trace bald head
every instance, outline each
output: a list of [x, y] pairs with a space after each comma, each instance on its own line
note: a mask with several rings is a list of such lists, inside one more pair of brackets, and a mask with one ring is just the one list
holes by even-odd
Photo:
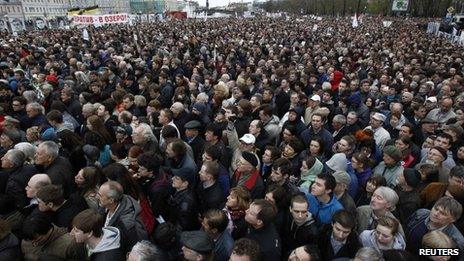
[[26, 193], [28, 198], [35, 198], [36, 196], [37, 191], [42, 187], [52, 184], [51, 180], [47, 174], [35, 174], [35, 175], [31, 177], [25, 189], [26, 189]]

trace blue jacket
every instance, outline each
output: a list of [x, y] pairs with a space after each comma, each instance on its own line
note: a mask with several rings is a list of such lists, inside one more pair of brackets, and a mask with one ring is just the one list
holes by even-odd
[[330, 201], [326, 204], [319, 202], [317, 198], [311, 194], [307, 194], [306, 196], [309, 202], [309, 210], [318, 222], [322, 224], [330, 224], [332, 221], [332, 217], [334, 213], [338, 210], [343, 209], [343, 207], [340, 202], [336, 199], [336, 197], [332, 195]]

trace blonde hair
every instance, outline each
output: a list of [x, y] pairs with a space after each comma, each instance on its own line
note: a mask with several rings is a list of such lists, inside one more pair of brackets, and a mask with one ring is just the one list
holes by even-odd
[[456, 247], [456, 243], [447, 235], [441, 231], [439, 230], [434, 230], [424, 235], [422, 241], [422, 247], [425, 248], [454, 248]]

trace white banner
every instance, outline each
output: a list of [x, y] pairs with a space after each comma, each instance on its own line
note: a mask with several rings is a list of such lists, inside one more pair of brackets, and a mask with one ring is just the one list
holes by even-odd
[[407, 11], [408, 9], [409, 4], [409, 0], [393, 0], [392, 9], [392, 11]]
[[120, 24], [129, 23], [129, 19], [130, 19], [129, 15], [125, 13], [124, 13], [119, 14], [99, 15], [82, 15], [74, 16], [72, 19], [72, 23], [75, 25], [97, 25], [116, 24]]

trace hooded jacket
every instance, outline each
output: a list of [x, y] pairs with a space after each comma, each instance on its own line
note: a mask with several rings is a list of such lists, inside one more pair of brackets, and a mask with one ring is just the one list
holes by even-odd
[[297, 224], [294, 219], [290, 213], [288, 213], [285, 218], [283, 227], [281, 235], [282, 235], [282, 242], [283, 254], [289, 255], [289, 252], [298, 247], [308, 244], [317, 244], [318, 240], [318, 235], [319, 231], [318, 227], [319, 225], [313, 217], [311, 213], [308, 214], [306, 221], [301, 224]]
[[331, 198], [329, 202], [325, 204], [319, 201], [317, 197], [316, 197], [311, 194], [307, 194], [307, 198], [309, 203], [309, 210], [311, 213], [319, 223], [324, 224], [328, 224], [332, 222], [332, 217], [334, 213], [338, 210], [343, 209], [343, 207], [333, 194], [332, 196], [331, 194]]
[[93, 248], [88, 247], [88, 252], [90, 256], [90, 260], [95, 261], [104, 261], [109, 260], [114, 261], [123, 260], [123, 256], [120, 247], [120, 234], [119, 230], [115, 227], [108, 226], [103, 228], [103, 233], [101, 241]]
[[121, 232], [122, 242], [125, 242], [124, 249], [128, 250], [138, 241], [147, 239], [147, 233], [143, 224], [141, 220], [141, 208], [139, 204], [136, 200], [131, 197], [124, 194], [115, 212], [108, 222], [107, 226], [113, 226], [118, 228]]
[[390, 167], [387, 166], [383, 160], [373, 171], [373, 175], [378, 175], [382, 176], [386, 179], [387, 183], [387, 184], [390, 188], [394, 188], [398, 183], [397, 179], [399, 175], [403, 172], [404, 169], [399, 163], [394, 166]]
[[[380, 246], [379, 245], [376, 239], [375, 232], [375, 230], [364, 230], [359, 236], [359, 240], [361, 243], [363, 247], [370, 247], [375, 249], [380, 252], [381, 252]], [[399, 233], [397, 233], [393, 239], [393, 243], [391, 249], [400, 250], [404, 250], [406, 246], [406, 243], [404, 237]]]
[[306, 171], [301, 173], [299, 188], [302, 191], [308, 191], [310, 187], [315, 180], [316, 176], [322, 172], [323, 170], [323, 164], [316, 157], [315, 162], [311, 168], [310, 169]]

